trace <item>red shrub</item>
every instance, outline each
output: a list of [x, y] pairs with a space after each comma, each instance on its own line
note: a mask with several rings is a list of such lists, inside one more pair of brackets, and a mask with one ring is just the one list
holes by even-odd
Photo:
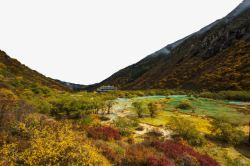
[[149, 157], [146, 162], [146, 165], [149, 166], [173, 166], [175, 165], [173, 161], [165, 157], [158, 158], [156, 157]]
[[200, 165], [196, 158], [192, 157], [194, 156], [184, 155], [186, 156], [181, 156], [175, 161], [176, 163], [176, 165], [184, 166], [188, 165], [186, 166], [199, 166]]
[[102, 146], [101, 149], [102, 154], [110, 161], [115, 161], [116, 157], [116, 155], [113, 149], [112, 149], [107, 146]]
[[122, 165], [146, 165], [146, 163], [147, 159], [151, 156], [155, 156], [157, 155], [157, 151], [153, 148], [147, 147], [141, 144], [135, 144], [131, 146], [126, 150], [126, 152], [125, 157]]
[[121, 137], [118, 130], [114, 129], [110, 127], [105, 127], [101, 126], [103, 127], [90, 127], [88, 130], [88, 136], [92, 137], [94, 139], [110, 140], [114, 139], [115, 140], [119, 140]]
[[195, 151], [194, 150], [194, 149], [186, 145], [185, 145], [171, 141], [167, 140], [169, 141], [161, 142], [153, 142], [152, 144], [156, 149], [161, 151], [164, 152], [165, 155], [170, 158], [176, 159], [181, 156], [188, 155], [192, 156], [197, 159], [201, 166], [219, 166], [220, 164], [216, 161], [207, 155], [203, 155]]
[[106, 142], [102, 142], [96, 141], [95, 145], [104, 156], [111, 162], [115, 165], [121, 165], [122, 160], [124, 155], [124, 153], [118, 150], [114, 147], [109, 145], [110, 144], [106, 144]]

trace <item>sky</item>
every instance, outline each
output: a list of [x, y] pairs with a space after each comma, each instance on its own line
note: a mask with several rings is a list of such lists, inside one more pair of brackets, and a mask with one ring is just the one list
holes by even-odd
[[10, 56], [17, 59], [22, 63], [35, 70], [49, 77], [69, 82], [84, 84], [86, 85], [99, 82], [105, 79], [121, 69], [138, 61], [150, 54], [173, 42], [182, 38], [225, 16], [239, 4], [242, 0], [132, 0], [20, 0], [0, 0], [0, 49], [4, 51]]

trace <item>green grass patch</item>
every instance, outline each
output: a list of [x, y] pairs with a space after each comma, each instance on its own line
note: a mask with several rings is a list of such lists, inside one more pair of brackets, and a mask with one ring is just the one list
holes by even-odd
[[191, 100], [189, 99], [191, 98], [188, 97], [184, 98], [170, 98], [170, 99], [165, 105], [165, 110], [168, 111], [172, 111], [179, 107], [179, 105], [180, 105], [184, 102], [188, 102], [192, 108], [188, 109], [181, 109], [179, 108], [178, 111], [185, 113], [190, 113], [198, 115], [204, 115], [215, 119], [222, 120], [229, 123], [236, 125], [243, 125], [247, 124], [250, 118], [249, 114], [247, 115], [239, 112], [234, 108], [229, 105], [231, 104], [226, 101], [214, 100], [210, 99], [196, 98]]

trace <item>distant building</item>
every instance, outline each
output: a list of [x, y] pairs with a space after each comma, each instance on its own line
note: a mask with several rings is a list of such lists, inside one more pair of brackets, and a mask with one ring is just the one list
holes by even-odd
[[102, 86], [98, 88], [97, 91], [97, 92], [101, 92], [114, 91], [118, 89], [114, 86]]

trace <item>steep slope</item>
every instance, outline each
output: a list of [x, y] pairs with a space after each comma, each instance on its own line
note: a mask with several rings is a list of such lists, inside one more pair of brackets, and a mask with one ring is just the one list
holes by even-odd
[[239, 6], [228, 15], [222, 19], [218, 20], [197, 32], [166, 47], [148, 56], [139, 62], [119, 71], [99, 84], [91, 87], [92, 89], [101, 85], [114, 85], [121, 89], [138, 89], [161, 88], [180, 88], [196, 90], [206, 89], [215, 91], [220, 90], [237, 90], [241, 89], [250, 90], [250, 0], [244, 0]]
[[1, 51], [0, 52], [0, 88], [7, 88], [15, 90], [31, 89], [40, 88], [38, 87], [44, 86], [55, 89], [60, 90], [69, 90], [66, 86], [61, 83], [50, 78], [48, 78], [41, 74], [27, 67], [16, 60], [9, 57], [5, 52]]

